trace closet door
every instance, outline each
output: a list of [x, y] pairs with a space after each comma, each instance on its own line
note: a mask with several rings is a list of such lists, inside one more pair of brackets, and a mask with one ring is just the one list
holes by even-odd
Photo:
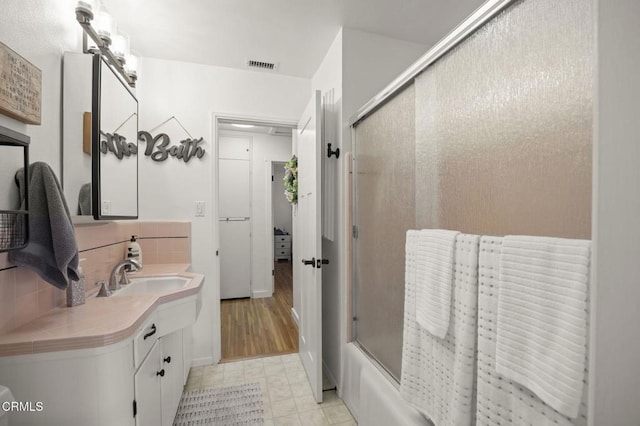
[[219, 140], [219, 220], [220, 242], [220, 283], [221, 299], [242, 298], [251, 296], [251, 170], [251, 137], [221, 136]]
[[251, 249], [250, 222], [247, 220], [230, 220], [229, 221], [223, 220], [219, 221], [220, 237], [220, 265], [221, 299], [250, 297], [251, 293], [250, 285], [251, 277], [251, 262], [250, 253]]

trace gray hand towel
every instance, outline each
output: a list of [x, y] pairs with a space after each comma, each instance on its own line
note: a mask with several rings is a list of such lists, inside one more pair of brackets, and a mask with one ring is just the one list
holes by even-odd
[[92, 215], [91, 202], [92, 204], [92, 190], [91, 183], [86, 183], [81, 186], [79, 193], [78, 208], [78, 215]]
[[[61, 289], [65, 289], [70, 279], [79, 280], [78, 271], [79, 255], [74, 230], [67, 205], [59, 182], [53, 171], [47, 163], [37, 162], [29, 165], [29, 244], [23, 249], [9, 252], [8, 258], [12, 263], [32, 270], [39, 274], [44, 280]], [[16, 174], [16, 181], [20, 189], [20, 194], [24, 194], [24, 169], [20, 169]], [[25, 200], [20, 200], [23, 205]]]

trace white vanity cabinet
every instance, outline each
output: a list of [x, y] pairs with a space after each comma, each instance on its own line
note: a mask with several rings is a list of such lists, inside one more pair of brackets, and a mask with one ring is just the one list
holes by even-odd
[[12, 390], [15, 400], [33, 403], [41, 402], [43, 407], [42, 411], [25, 411], [12, 413], [11, 426], [49, 426], [53, 425], [78, 426], [135, 426], [135, 420], [133, 416], [134, 380], [133, 345], [130, 339], [109, 346], [7, 357], [0, 357], [0, 381]]
[[187, 296], [158, 305], [139, 327], [129, 336], [115, 343], [95, 347], [22, 355], [0, 357], [0, 382], [11, 389], [16, 401], [33, 402], [42, 402], [44, 410], [12, 413], [12, 426], [49, 426], [54, 425], [77, 426], [155, 426], [172, 425], [191, 363], [191, 348], [185, 348], [185, 344], [191, 344], [191, 328], [197, 317], [201, 304], [201, 292]]
[[[185, 353], [190, 354], [190, 348], [185, 350], [183, 334], [191, 335], [191, 327], [197, 316], [196, 298], [191, 297], [184, 300], [178, 300], [159, 307], [134, 337], [134, 362], [136, 370], [135, 377], [135, 394], [136, 426], [172, 426], [187, 376], [185, 374], [191, 366], [191, 360], [187, 359], [185, 364]], [[187, 343], [191, 343], [190, 338]]]
[[160, 371], [164, 371], [164, 375], [161, 379], [160, 387], [162, 414], [162, 426], [172, 426], [176, 414], [185, 384], [183, 372], [183, 356], [182, 329], [160, 339], [162, 344], [161, 369]]
[[139, 367], [134, 377], [136, 417], [136, 426], [171, 426], [175, 417], [184, 386], [182, 330], [179, 330], [158, 339], [153, 345]]
[[137, 426], [144, 426], [161, 425], [162, 414], [160, 409], [161, 405], [161, 396], [160, 391], [161, 379], [159, 371], [161, 356], [160, 346], [158, 340], [153, 344], [152, 348], [134, 376], [135, 398], [134, 406], [135, 416], [135, 422]]

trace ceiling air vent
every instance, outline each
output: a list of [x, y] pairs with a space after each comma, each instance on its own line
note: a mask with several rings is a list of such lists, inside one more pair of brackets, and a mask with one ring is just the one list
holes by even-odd
[[247, 59], [246, 61], [246, 65], [250, 68], [254, 68], [263, 70], [276, 71], [278, 68], [278, 63], [271, 62], [252, 59]]

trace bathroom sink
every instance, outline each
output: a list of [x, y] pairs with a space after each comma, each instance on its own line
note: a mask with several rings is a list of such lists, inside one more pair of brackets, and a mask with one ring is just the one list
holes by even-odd
[[123, 296], [166, 293], [182, 289], [190, 283], [191, 279], [179, 276], [161, 276], [159, 277], [131, 278], [131, 283], [125, 286], [124, 286], [113, 294], [115, 296]]

